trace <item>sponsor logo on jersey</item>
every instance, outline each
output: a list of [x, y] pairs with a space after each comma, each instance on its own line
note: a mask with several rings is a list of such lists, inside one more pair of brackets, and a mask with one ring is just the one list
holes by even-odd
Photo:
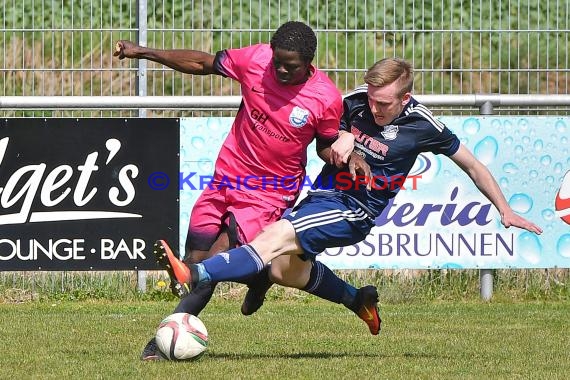
[[387, 125], [381, 133], [383, 137], [387, 140], [392, 140], [396, 139], [398, 131], [399, 130], [397, 125]]
[[362, 146], [359, 148], [366, 148], [377, 154], [379, 154], [384, 158], [387, 154], [389, 149], [388, 145], [384, 144], [363, 132], [359, 129], [353, 125], [351, 128], [351, 132], [355, 137], [356, 145], [360, 144]]
[[300, 128], [304, 126], [308, 121], [309, 115], [309, 111], [301, 108], [297, 106], [295, 106], [291, 112], [290, 116], [289, 117], [289, 121], [292, 126], [296, 128]]

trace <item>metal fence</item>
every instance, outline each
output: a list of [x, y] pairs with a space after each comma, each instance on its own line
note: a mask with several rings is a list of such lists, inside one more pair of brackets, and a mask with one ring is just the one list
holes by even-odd
[[[348, 91], [361, 82], [364, 70], [375, 61], [386, 56], [402, 56], [413, 62], [416, 69], [414, 93], [426, 95], [503, 94], [537, 94], [553, 96], [568, 93], [570, 3], [565, 0], [482, 0], [478, 1], [446, 0], [433, 1], [419, 0], [390, 1], [344, 0], [323, 1], [207, 0], [152, 1], [106, 0], [49, 1], [45, 0], [2, 0], [0, 15], [0, 96], [210, 96], [239, 95], [239, 87], [231, 81], [214, 76], [194, 77], [182, 74], [151, 62], [131, 60], [120, 61], [112, 56], [115, 41], [119, 39], [137, 40], [148, 46], [160, 48], [188, 48], [213, 52], [221, 49], [268, 41], [273, 31], [286, 20], [304, 20], [317, 32], [319, 45], [315, 63], [328, 73], [342, 91]], [[0, 111], [3, 116], [137, 116], [137, 110], [68, 111], [57, 107], [20, 110], [3, 107]], [[525, 106], [504, 107], [506, 111], [568, 113], [568, 105], [543, 107], [531, 104]], [[167, 111], [156, 108], [148, 116], [172, 115], [189, 116], [196, 114], [196, 109]], [[473, 111], [468, 105], [439, 107], [446, 111]]]
[[[570, 2], [566, 0], [480, 0], [476, 2], [459, 0], [384, 0], [276, 1], [254, 0], [179, 0], [175, 1], [91, 0], [62, 1], [44, 0], [0, 0], [0, 117], [56, 117], [139, 116], [190, 116], [208, 114], [224, 116], [233, 114], [235, 100], [219, 110], [216, 103], [197, 104], [191, 100], [204, 96], [240, 96], [237, 83], [215, 76], [191, 77], [150, 62], [131, 60], [120, 61], [112, 56], [116, 39], [129, 39], [156, 48], [188, 48], [210, 52], [267, 41], [278, 26], [289, 19], [307, 22], [316, 31], [319, 44], [315, 64], [326, 72], [344, 93], [362, 82], [363, 73], [374, 62], [383, 57], [398, 56], [410, 60], [416, 69], [414, 93], [428, 97], [434, 110], [447, 113], [480, 113], [472, 108], [482, 106], [473, 100], [477, 94], [493, 94], [498, 101], [493, 112], [566, 115], [570, 112], [569, 85], [570, 43]], [[154, 97], [190, 97], [191, 109], [166, 101], [163, 106], [134, 104], [131, 108], [109, 97], [141, 96]], [[501, 95], [519, 96], [511, 102], [501, 102]], [[82, 97], [63, 103], [62, 97]], [[108, 100], [97, 107], [98, 97]]]

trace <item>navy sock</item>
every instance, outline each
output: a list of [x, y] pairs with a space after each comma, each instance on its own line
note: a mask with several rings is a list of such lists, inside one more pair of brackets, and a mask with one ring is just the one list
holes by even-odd
[[261, 271], [253, 275], [236, 282], [238, 282], [246, 285], [250, 288], [259, 288], [270, 287], [271, 281], [269, 278], [270, 265], [266, 265]]
[[217, 283], [208, 282], [201, 285], [195, 288], [188, 294], [183, 298], [180, 301], [176, 308], [175, 307], [174, 313], [182, 312], [191, 314], [197, 316], [203, 310], [210, 300], [214, 292], [215, 287]]
[[312, 267], [309, 280], [306, 286], [302, 290], [319, 297], [336, 303], [341, 303], [347, 307], [352, 304], [357, 291], [357, 289], [344, 281], [334, 274], [330, 269], [320, 262], [314, 261]]
[[264, 264], [262, 260], [255, 250], [250, 245], [246, 245], [224, 252], [219, 253], [197, 265], [203, 267], [207, 273], [206, 279], [202, 273], [198, 277], [199, 282], [204, 280], [213, 282], [241, 280], [245, 277], [253, 275], [259, 272], [264, 268]]

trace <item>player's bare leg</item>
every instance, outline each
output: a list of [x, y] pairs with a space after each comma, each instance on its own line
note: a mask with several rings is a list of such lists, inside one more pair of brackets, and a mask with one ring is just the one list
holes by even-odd
[[[331, 301], [341, 303], [354, 312], [361, 319], [366, 323], [371, 334], [377, 335], [381, 328], [381, 319], [379, 314], [377, 289], [373, 286], [366, 286], [356, 290], [354, 295], [347, 292], [340, 297], [335, 298], [326, 290], [327, 285], [333, 285], [337, 281], [343, 281], [338, 278], [334, 280], [332, 272], [320, 263], [302, 260], [296, 255], [288, 255], [286, 256], [280, 256], [272, 261], [271, 272], [270, 276], [273, 281], [280, 285], [297, 288]], [[327, 276], [328, 271], [329, 283], [323, 284], [325, 289], [319, 289], [318, 283], [315, 283], [311, 277]], [[354, 289], [350, 285], [346, 284], [350, 288]]]

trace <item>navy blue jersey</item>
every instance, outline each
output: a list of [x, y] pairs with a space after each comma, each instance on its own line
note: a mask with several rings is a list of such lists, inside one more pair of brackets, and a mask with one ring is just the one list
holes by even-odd
[[341, 121], [340, 129], [352, 133], [355, 137], [355, 152], [363, 156], [371, 168], [373, 175], [373, 188], [368, 192], [363, 178], [354, 183], [347, 168], [340, 169], [330, 164], [326, 164], [314, 185], [314, 189], [334, 189], [355, 198], [367, 208], [372, 217], [377, 217], [390, 199], [396, 196], [419, 154], [423, 152], [429, 152], [451, 156], [459, 149], [460, 141], [444, 124], [434, 118], [430, 110], [412, 97], [399, 116], [388, 125], [381, 127], [376, 124], [368, 104], [367, 86], [363, 85], [347, 95], [344, 100], [344, 112]]

